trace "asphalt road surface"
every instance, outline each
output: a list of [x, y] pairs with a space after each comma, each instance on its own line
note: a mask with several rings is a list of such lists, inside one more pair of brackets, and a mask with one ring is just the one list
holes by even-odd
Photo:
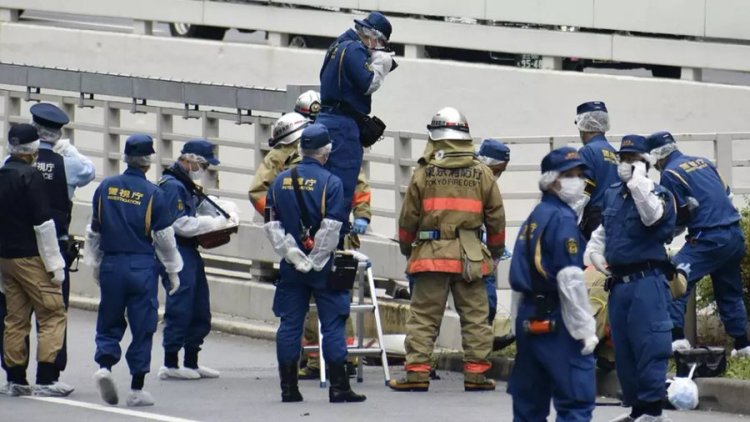
[[[209, 337], [200, 362], [221, 371], [221, 378], [212, 380], [184, 381], [160, 381], [156, 375], [164, 354], [160, 346], [162, 326], [154, 340], [152, 371], [146, 379], [146, 388], [156, 399], [156, 406], [136, 409], [103, 405], [91, 376], [97, 368], [93, 360], [94, 346], [95, 313], [71, 309], [69, 325], [69, 367], [61, 379], [77, 388], [73, 395], [63, 399], [0, 397], [0, 422], [27, 421], [154, 421], [177, 422], [206, 421], [318, 421], [337, 422], [409, 420], [414, 421], [512, 421], [512, 403], [501, 382], [496, 392], [464, 393], [461, 375], [441, 371], [442, 380], [433, 382], [428, 393], [400, 393], [389, 390], [383, 384], [383, 376], [379, 367], [366, 367], [364, 384], [354, 384], [354, 389], [369, 396], [363, 404], [329, 404], [327, 398], [327, 390], [321, 389], [317, 381], [303, 381], [300, 386], [305, 399], [303, 403], [281, 404], [276, 368], [274, 343], [213, 332]], [[686, 413], [668, 412], [674, 421], [703, 421], [722, 422], [746, 420], [739, 416], [716, 413], [690, 412]], [[122, 360], [113, 370], [123, 404], [129, 385], [127, 365]], [[598, 407], [594, 415], [594, 421], [605, 421], [625, 411], [620, 407]], [[401, 375], [400, 368], [392, 367], [393, 376]], [[32, 363], [28, 378], [32, 381], [35, 369]], [[130, 339], [127, 335], [123, 343], [127, 347]]]

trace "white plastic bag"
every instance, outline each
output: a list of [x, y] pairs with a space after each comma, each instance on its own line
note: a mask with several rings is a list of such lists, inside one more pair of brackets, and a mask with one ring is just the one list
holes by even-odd
[[676, 377], [671, 381], [667, 391], [669, 401], [673, 406], [679, 410], [692, 410], [698, 407], [699, 401], [698, 387], [692, 379], [696, 366], [694, 363], [688, 376], [689, 377]]

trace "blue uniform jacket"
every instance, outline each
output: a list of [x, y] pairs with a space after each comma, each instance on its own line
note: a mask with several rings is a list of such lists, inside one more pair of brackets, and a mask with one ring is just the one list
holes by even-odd
[[354, 30], [350, 29], [343, 34], [329, 47], [320, 73], [321, 91], [321, 101], [325, 105], [341, 102], [348, 104], [358, 112], [365, 115], [369, 115], [371, 110], [371, 95], [365, 94], [369, 88], [374, 76], [373, 72], [369, 64], [370, 54]]
[[606, 191], [602, 223], [604, 227], [606, 238], [605, 259], [610, 266], [619, 266], [640, 263], [647, 261], [667, 261], [668, 257], [664, 245], [671, 242], [675, 227], [676, 213], [674, 198], [666, 189], [659, 185], [655, 185], [655, 192], [665, 203], [665, 211], [660, 221], [649, 227], [644, 225], [638, 212], [633, 198], [626, 186], [621, 182], [613, 185]]
[[[585, 242], [577, 224], [577, 217], [573, 209], [552, 193], [545, 193], [541, 201], [521, 227], [514, 249], [509, 278], [512, 289], [519, 292], [530, 294], [557, 293], [557, 273], [565, 267], [574, 266], [583, 268], [583, 247]], [[534, 291], [535, 286], [543, 291]], [[526, 236], [530, 232], [530, 241]]]
[[[312, 237], [324, 218], [340, 221], [344, 224], [347, 220], [346, 205], [343, 200], [343, 188], [340, 179], [327, 170], [315, 159], [305, 156], [296, 167], [299, 179], [299, 185], [303, 201], [310, 219], [309, 223], [312, 227], [311, 233]], [[292, 235], [296, 239], [298, 247], [304, 251], [300, 238], [302, 217], [293, 188], [290, 169], [278, 174], [268, 192], [266, 206], [272, 208], [275, 220], [280, 221], [286, 232]], [[281, 260], [282, 274], [286, 265], [293, 271], [293, 266], [289, 266], [286, 261]]]
[[676, 151], [668, 155], [661, 177], [660, 184], [673, 194], [678, 208], [687, 207], [687, 197], [693, 197], [698, 201], [699, 205], [686, 220], [676, 222], [680, 226], [687, 226], [691, 233], [703, 229], [725, 226], [738, 222], [741, 217], [728, 196], [731, 192], [730, 187], [724, 182], [715, 166], [708, 160], [704, 158], [688, 156]]
[[92, 229], [102, 235], [100, 249], [106, 254], [130, 253], [135, 254], [154, 254], [154, 249], [150, 232], [162, 230], [172, 225], [174, 218], [161, 190], [154, 184], [147, 180], [144, 173], [138, 169], [128, 167], [123, 174], [104, 179], [94, 193], [92, 202], [93, 208]]
[[[159, 186], [163, 191], [165, 199], [169, 205], [173, 213], [174, 220], [184, 216], [191, 217], [195, 217], [198, 202], [196, 196], [192, 194], [188, 188], [180, 181], [171, 174], [165, 173], [159, 181]], [[176, 172], [185, 173], [176, 162], [170, 169]], [[185, 177], [189, 177], [186, 173]]]
[[587, 167], [584, 172], [587, 184], [586, 191], [590, 193], [590, 199], [587, 205], [587, 209], [594, 207], [603, 208], [604, 198], [605, 192], [609, 186], [619, 181], [617, 170], [618, 161], [615, 149], [609, 143], [603, 135], [599, 134], [592, 138], [589, 143], [583, 146], [579, 151], [580, 158], [586, 163]]

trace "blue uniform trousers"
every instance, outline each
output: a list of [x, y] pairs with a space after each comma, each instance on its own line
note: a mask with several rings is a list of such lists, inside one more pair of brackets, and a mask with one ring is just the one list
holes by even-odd
[[346, 209], [346, 215], [350, 215], [352, 202], [363, 157], [363, 148], [359, 139], [359, 129], [354, 119], [344, 114], [321, 112], [316, 119], [316, 123], [320, 123], [326, 126], [332, 140], [332, 151], [324, 167], [340, 178], [343, 186], [344, 202]]
[[553, 333], [533, 335], [523, 331], [523, 322], [535, 316], [535, 305], [527, 299], [520, 304], [515, 326], [517, 352], [515, 362], [508, 389], [513, 398], [514, 422], [535, 422], [547, 420], [550, 409], [550, 400], [552, 400], [557, 413], [557, 421], [591, 421], [595, 403], [596, 382], [595, 377], [595, 364], [593, 354], [581, 355], [583, 343], [571, 337], [564, 325], [559, 308], [552, 313], [551, 318], [556, 322], [556, 329]]
[[489, 314], [488, 321], [491, 328], [496, 315], [497, 309], [497, 291], [496, 276], [493, 274], [483, 278], [484, 283], [486, 288], [488, 298], [489, 310]]
[[677, 265], [689, 265], [688, 284], [688, 291], [685, 296], [674, 300], [670, 303], [669, 312], [675, 327], [684, 327], [684, 320], [689, 294], [697, 282], [706, 275], [710, 275], [714, 289], [714, 294], [721, 319], [727, 333], [734, 337], [745, 336], [747, 327], [747, 316], [743, 298], [743, 287], [742, 283], [740, 265], [745, 253], [744, 237], [738, 223], [733, 225], [702, 231], [699, 237], [693, 243], [687, 242], [672, 261]]
[[644, 277], [635, 279], [627, 283], [619, 282], [611, 290], [608, 303], [611, 332], [614, 345], [616, 370], [623, 393], [623, 403], [628, 406], [633, 406], [641, 402], [653, 402], [662, 400], [665, 395], [665, 383], [668, 358], [672, 356], [671, 343], [671, 330], [672, 326], [667, 309], [670, 298], [670, 292], [665, 276], [656, 271], [644, 272]]
[[5, 295], [2, 293], [0, 293], [0, 363], [3, 369], [7, 369], [4, 359], [4, 350], [3, 346], [4, 342], [3, 338], [4, 336], [4, 319], [7, 314], [6, 301]]
[[273, 307], [274, 314], [281, 319], [276, 337], [277, 357], [279, 365], [295, 364], [299, 361], [301, 350], [301, 342], [305, 320], [309, 308], [310, 296], [314, 297], [318, 312], [323, 336], [323, 350], [325, 361], [332, 363], [345, 363], [347, 356], [347, 346], [345, 336], [345, 324], [350, 312], [351, 292], [332, 290], [326, 287], [327, 270], [305, 274], [300, 273], [291, 268], [283, 261], [280, 267], [281, 280], [276, 286]]
[[132, 341], [125, 356], [132, 374], [149, 373], [151, 358], [152, 338], [157, 326], [158, 315], [157, 280], [158, 271], [157, 262], [152, 254], [123, 254], [105, 255], [100, 266], [100, 285], [101, 297], [97, 320], [96, 347], [95, 361], [102, 367], [110, 367], [119, 362], [121, 355], [120, 343], [127, 327], [125, 316], [126, 310], [132, 336]]
[[[166, 353], [177, 352], [184, 347], [187, 355], [197, 353], [211, 329], [211, 318], [209, 290], [203, 261], [197, 249], [192, 247], [178, 246], [184, 264], [182, 270], [179, 274], [180, 287], [175, 294], [166, 298], [164, 321], [165, 322], [163, 344]], [[162, 272], [162, 282], [167, 286], [169, 282], [166, 272]]]

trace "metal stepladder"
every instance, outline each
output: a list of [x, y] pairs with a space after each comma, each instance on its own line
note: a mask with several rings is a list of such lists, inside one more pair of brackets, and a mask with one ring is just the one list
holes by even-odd
[[[356, 299], [350, 306], [350, 312], [356, 314], [356, 327], [355, 344], [348, 347], [348, 354], [360, 357], [367, 356], [380, 356], [386, 385], [388, 385], [390, 378], [387, 356], [383, 341], [383, 333], [371, 265], [368, 257], [362, 253], [351, 251], [346, 251], [353, 253], [358, 262], [355, 284], [357, 286]], [[320, 320], [318, 320], [318, 346], [304, 346], [304, 351], [318, 351], [320, 364], [320, 387], [325, 388], [327, 384], [326, 366], [323, 349], [323, 337]], [[364, 317], [366, 312], [371, 312], [374, 316], [378, 344], [375, 348], [370, 344], [365, 344], [365, 321]], [[357, 383], [363, 383], [364, 364], [363, 359], [358, 359], [357, 368]], [[365, 287], [369, 288], [372, 303], [365, 303]], [[317, 304], [310, 304], [311, 308], [317, 307]]]

